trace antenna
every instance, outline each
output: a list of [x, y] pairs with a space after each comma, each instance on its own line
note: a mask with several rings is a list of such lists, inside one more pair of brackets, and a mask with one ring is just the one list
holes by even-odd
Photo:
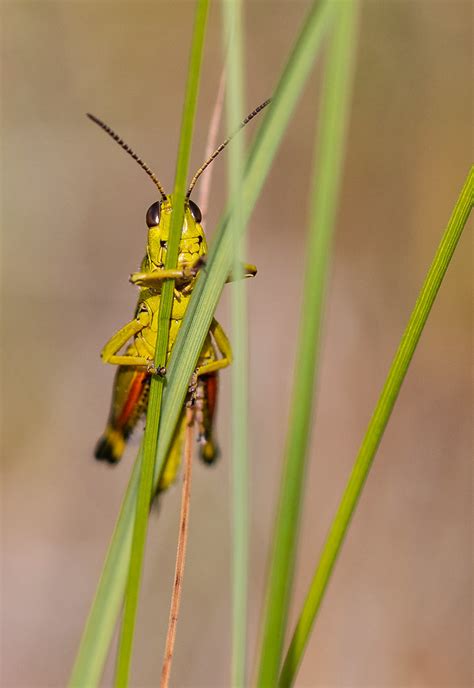
[[271, 99], [267, 99], [250, 113], [242, 122], [234, 133], [224, 140], [220, 145], [204, 163], [198, 170], [192, 179], [186, 196], [188, 200], [198, 179], [204, 171], [228, 144], [237, 133], [271, 102]]
[[163, 200], [167, 199], [166, 194], [161, 184], [153, 172], [148, 166], [110, 127], [98, 118], [88, 112], [86, 116], [100, 127], [108, 134], [133, 158], [148, 175], [157, 187], [162, 195]]

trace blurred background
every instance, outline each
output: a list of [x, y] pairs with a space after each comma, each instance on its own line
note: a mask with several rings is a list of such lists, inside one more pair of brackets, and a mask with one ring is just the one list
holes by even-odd
[[[100, 362], [99, 351], [109, 336], [132, 316], [136, 295], [127, 278], [140, 264], [146, 241], [145, 212], [157, 196], [145, 173], [83, 116], [87, 110], [104, 119], [151, 165], [168, 191], [172, 185], [193, 14], [192, 2], [3, 2], [2, 7], [2, 250], [3, 384], [2, 687], [62, 687], [67, 681], [138, 444], [135, 436], [121, 465], [113, 470], [92, 460], [93, 447], [106, 421], [114, 371]], [[471, 162], [472, 91], [468, 78], [472, 55], [472, 7], [468, 1], [362, 1], [351, 121], [325, 318], [321, 372], [300, 545], [292, 623], [306, 592], [321, 547], [397, 344]], [[336, 569], [298, 677], [298, 687], [365, 688], [468, 687], [471, 683], [471, 539], [470, 330], [471, 255], [466, 232], [451, 264], [392, 416]], [[258, 277], [247, 284], [250, 316], [251, 552], [249, 653], [255, 656], [265, 574], [292, 383], [308, 213], [308, 191], [318, 99], [320, 60], [299, 104], [250, 223], [248, 259], [259, 266]], [[195, 463], [188, 556], [172, 684], [189, 687], [228, 687], [230, 650], [229, 371], [223, 371], [217, 427], [223, 456], [214, 470]], [[168, 492], [151, 521], [133, 665], [133, 686], [154, 686], [160, 673], [174, 564], [180, 491], [178, 484]], [[307, 1], [267, 2], [246, 2], [247, 110], [269, 97], [309, 5]], [[222, 66], [220, 5], [214, 2], [210, 18], [191, 168], [200, 165]], [[216, 162], [207, 227], [210, 237], [226, 200], [225, 155]], [[229, 329], [229, 286], [217, 313]], [[113, 664], [109, 662], [103, 685], [110, 686]], [[245, 134], [247, 142], [256, 129], [250, 124]]]

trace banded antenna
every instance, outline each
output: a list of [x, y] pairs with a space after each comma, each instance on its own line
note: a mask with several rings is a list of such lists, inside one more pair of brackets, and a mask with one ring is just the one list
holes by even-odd
[[240, 130], [248, 123], [262, 110], [271, 102], [271, 99], [267, 99], [250, 113], [242, 122], [234, 133], [224, 140], [220, 145], [204, 163], [198, 170], [192, 179], [185, 198], [189, 199], [192, 191], [198, 179], [205, 170], [211, 163], [222, 151]]
[[153, 172], [148, 166], [107, 124], [106, 124], [98, 118], [88, 112], [86, 116], [99, 126], [131, 156], [149, 176], [161, 193], [163, 200], [167, 201], [167, 196], [163, 187]]

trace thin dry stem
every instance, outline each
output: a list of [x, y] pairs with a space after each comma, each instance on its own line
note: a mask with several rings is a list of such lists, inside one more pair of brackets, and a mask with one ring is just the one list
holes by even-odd
[[168, 688], [174, 649], [181, 596], [186, 553], [189, 518], [190, 492], [191, 488], [193, 435], [193, 408], [187, 408], [187, 421], [184, 451], [184, 469], [179, 534], [178, 540], [174, 582], [170, 608], [168, 628], [165, 651], [162, 669], [160, 688]]
[[[204, 160], [208, 159], [216, 148], [217, 144], [217, 138], [223, 110], [225, 92], [226, 78], [226, 67], [224, 66], [221, 76], [208, 132], [207, 142], [205, 151]], [[203, 221], [206, 217], [209, 204], [210, 191], [213, 172], [213, 165], [202, 178], [198, 205], [201, 210]]]

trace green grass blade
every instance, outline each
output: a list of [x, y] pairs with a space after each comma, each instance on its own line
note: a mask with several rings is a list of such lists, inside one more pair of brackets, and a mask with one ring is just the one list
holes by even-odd
[[[245, 261], [245, 235], [241, 220], [244, 136], [236, 136], [231, 145], [228, 156], [229, 197], [234, 199], [233, 210], [229, 220], [229, 228], [234, 238], [234, 258], [232, 272], [236, 281], [231, 285], [232, 330], [231, 335], [234, 357], [232, 368], [232, 513], [232, 636], [231, 685], [236, 688], [246, 688], [246, 643], [248, 576], [248, 405], [248, 374], [246, 286], [242, 271], [242, 265]], [[243, 59], [242, 36], [242, 0], [223, 3], [224, 26], [226, 30], [223, 34], [224, 40], [229, 39], [228, 52], [228, 84], [226, 95], [227, 128], [229, 134], [236, 131], [243, 118]], [[227, 47], [224, 43], [224, 53]]]
[[111, 540], [99, 582], [86, 624], [68, 685], [72, 688], [93, 688], [99, 684], [105, 662], [113, 636], [119, 611], [122, 605], [128, 572], [129, 553], [132, 537], [135, 512], [135, 503], [141, 463], [142, 447], [140, 448]]
[[340, 504], [327, 538], [288, 651], [278, 685], [282, 688], [291, 686], [293, 682], [327, 586], [334, 565], [375, 455], [423, 329], [453, 254], [468, 218], [473, 204], [474, 194], [474, 168], [471, 168], [430, 268], [393, 361], [361, 446]]
[[[271, 105], [264, 116], [264, 121], [251, 148], [242, 186], [241, 227], [245, 226], [251, 214], [296, 103], [313, 64], [317, 52], [334, 9], [334, 4], [329, 0], [314, 3], [305, 21], [279, 82]], [[207, 265], [201, 272], [172, 352], [169, 367], [170, 378], [172, 382], [166, 390], [162, 417], [163, 431], [163, 441], [165, 445], [171, 440], [170, 431], [166, 430], [168, 422], [173, 427], [186, 393], [187, 383], [192, 372], [207, 333], [224, 284], [231, 270], [233, 259], [233, 249], [235, 238], [230, 230], [227, 213], [216, 230], [214, 242], [209, 253]], [[161, 469], [163, 455], [159, 445], [155, 477], [157, 482]]]
[[303, 501], [303, 489], [313, 412], [313, 397], [315, 385], [325, 285], [341, 174], [352, 71], [351, 66], [354, 51], [356, 3], [339, 3], [326, 60], [316, 148], [304, 291], [293, 394], [271, 558], [269, 569], [258, 686], [275, 686], [279, 673], [293, 580], [300, 517]]
[[[153, 480], [164, 379], [153, 375], [150, 387], [150, 392], [143, 446], [143, 454], [137, 500], [124, 609], [118, 648], [115, 682], [117, 688], [128, 686], [139, 593], [147, 530], [149, 509], [152, 496]], [[189, 160], [192, 142], [194, 119], [196, 108], [209, 1], [199, 0], [196, 11], [180, 137], [173, 198], [173, 209], [165, 268], [176, 268], [184, 214], [184, 202]], [[160, 302], [155, 359], [156, 368], [166, 366], [171, 311], [174, 297], [174, 280], [167, 280], [163, 285]]]
[[[168, 385], [164, 391], [160, 425], [160, 431], [154, 475], [154, 487], [156, 487], [185, 397], [189, 381], [201, 349], [224, 283], [231, 269], [233, 238], [227, 230], [227, 217], [220, 224], [208, 263], [203, 272], [206, 279], [199, 278], [179, 334], [168, 367]], [[287, 63], [276, 90], [273, 102], [267, 113], [251, 150], [251, 158], [246, 168], [242, 192], [242, 223], [248, 221], [295, 105], [308, 76], [333, 11], [333, 2], [323, 0], [313, 4]], [[124, 571], [128, 565], [135, 512], [135, 502], [137, 497], [138, 469], [136, 464], [108, 551], [107, 556], [91, 610], [86, 624], [69, 685], [79, 688], [92, 688], [98, 684], [113, 635], [124, 587]]]

